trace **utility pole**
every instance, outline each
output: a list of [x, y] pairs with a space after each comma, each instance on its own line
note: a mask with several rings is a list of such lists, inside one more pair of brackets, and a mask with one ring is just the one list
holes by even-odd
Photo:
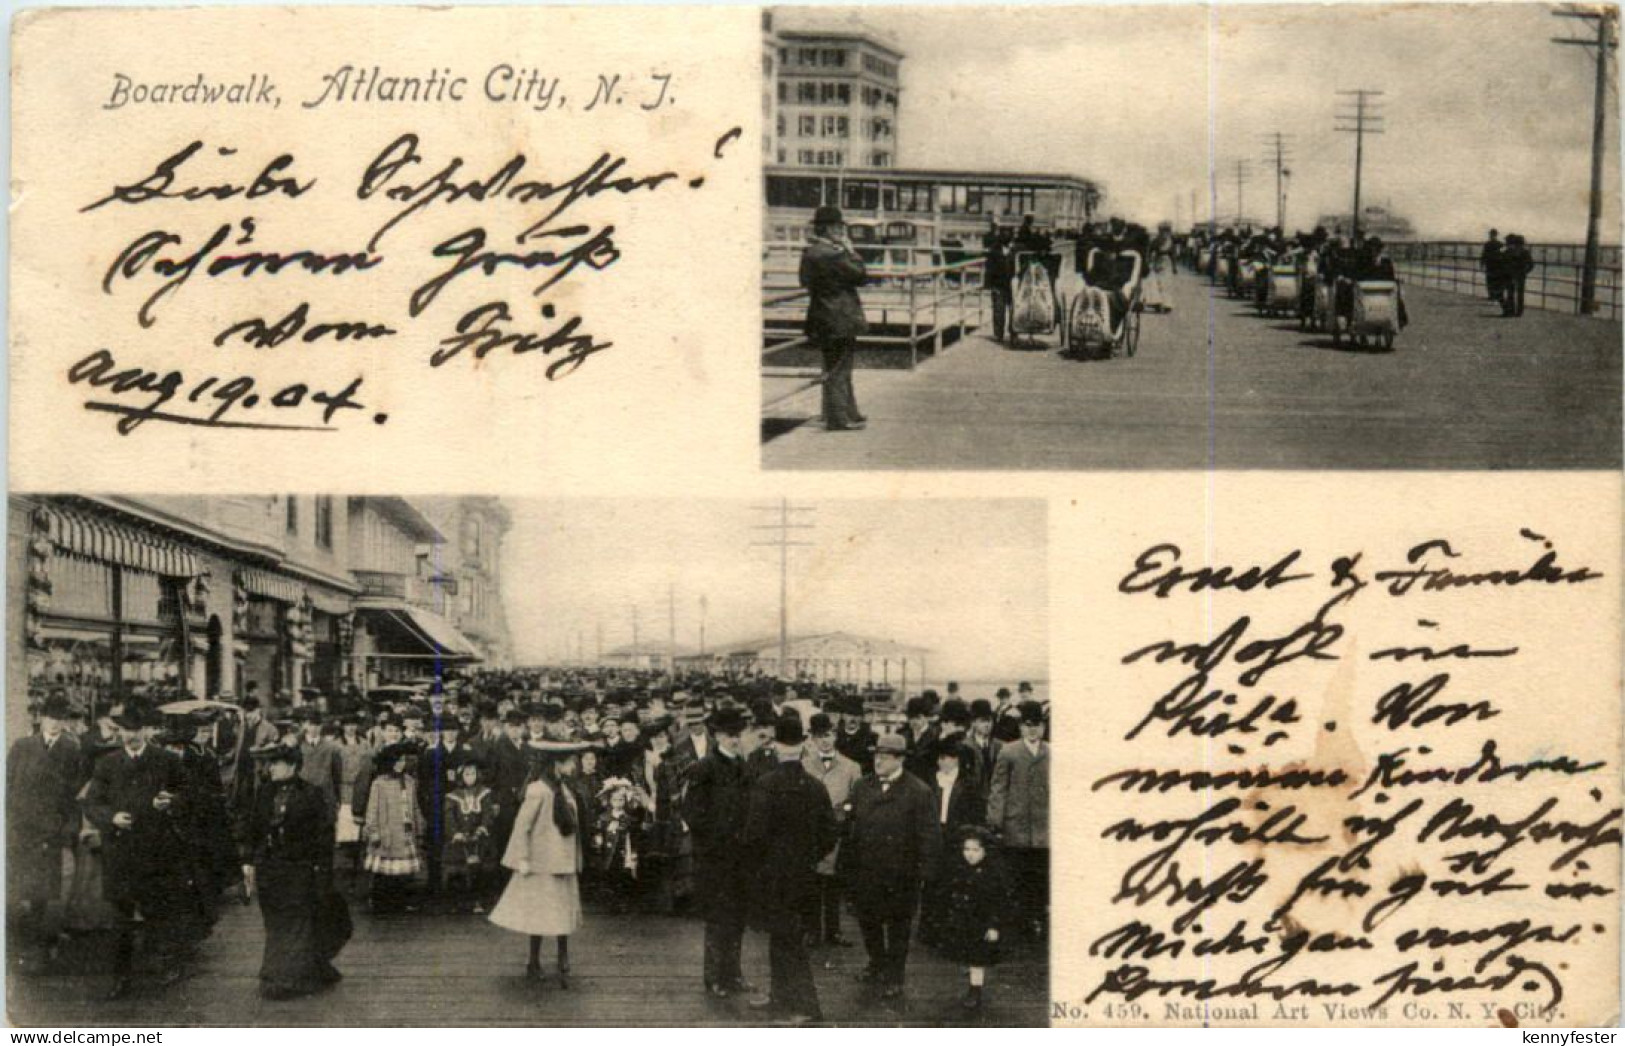
[[670, 661], [668, 667], [671, 674], [675, 677], [676, 659], [676, 617], [675, 584], [670, 584], [668, 588], [668, 637]]
[[757, 506], [757, 510], [776, 514], [777, 521], [753, 526], [755, 530], [773, 531], [775, 535], [772, 539], [752, 543], [752, 547], [766, 547], [779, 549], [780, 571], [779, 641], [779, 668], [781, 676], [786, 672], [788, 664], [788, 551], [794, 547], [812, 547], [813, 542], [792, 540], [792, 531], [816, 529], [816, 523], [800, 522], [798, 514], [817, 512], [815, 507], [794, 506], [786, 499], [781, 499], [777, 506]]
[[1242, 225], [1245, 219], [1244, 194], [1244, 186], [1251, 176], [1251, 168], [1249, 162], [1245, 160], [1237, 160], [1235, 168], [1237, 199], [1237, 206], [1236, 225]]
[[1290, 136], [1277, 131], [1264, 136], [1263, 140], [1266, 147], [1265, 162], [1274, 168], [1276, 185], [1276, 227], [1284, 231], [1286, 211], [1286, 180], [1291, 176], [1288, 164], [1291, 159], [1289, 149]]
[[1609, 6], [1591, 12], [1573, 8], [1551, 12], [1555, 16], [1595, 22], [1596, 40], [1552, 38], [1558, 44], [1595, 48], [1596, 73], [1595, 78], [1591, 174], [1587, 228], [1580, 298], [1580, 310], [1584, 315], [1597, 312], [1596, 286], [1599, 263], [1599, 242], [1601, 213], [1603, 205], [1603, 179], [1606, 133], [1608, 55], [1617, 47], [1614, 22], [1618, 13], [1616, 8]]
[[1341, 96], [1354, 98], [1353, 102], [1341, 103], [1343, 107], [1337, 114], [1337, 131], [1356, 134], [1356, 150], [1354, 184], [1354, 195], [1351, 238], [1357, 238], [1360, 232], [1363, 155], [1363, 144], [1365, 136], [1384, 133], [1380, 99], [1384, 92], [1370, 88], [1336, 92]]
[[708, 598], [703, 594], [698, 598], [699, 614], [699, 653], [703, 659], [706, 652], [706, 622], [708, 610]]

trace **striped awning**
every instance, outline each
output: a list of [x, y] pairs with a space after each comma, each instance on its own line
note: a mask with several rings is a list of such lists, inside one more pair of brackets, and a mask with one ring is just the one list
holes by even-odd
[[304, 600], [306, 593], [305, 585], [292, 579], [266, 571], [252, 568], [242, 568], [237, 571], [237, 577], [240, 583], [249, 593], [289, 604], [298, 604]]
[[204, 571], [201, 562], [195, 554], [171, 539], [107, 516], [58, 505], [42, 506], [50, 540], [60, 550], [91, 559], [168, 577], [189, 578], [198, 576]]

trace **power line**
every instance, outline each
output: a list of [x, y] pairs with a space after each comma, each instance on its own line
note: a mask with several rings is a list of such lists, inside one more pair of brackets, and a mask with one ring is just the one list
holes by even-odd
[[788, 618], [788, 558], [790, 548], [813, 546], [812, 542], [792, 540], [792, 531], [816, 530], [816, 523], [800, 522], [797, 514], [817, 512], [816, 507], [792, 505], [788, 499], [781, 499], [777, 505], [756, 506], [757, 511], [775, 513], [778, 520], [765, 524], [753, 525], [752, 529], [772, 531], [776, 534], [772, 539], [750, 543], [754, 547], [778, 548], [780, 554], [779, 669], [781, 676], [787, 672], [789, 623]]
[[1278, 131], [1262, 136], [1265, 147], [1265, 164], [1274, 168], [1276, 184], [1276, 227], [1284, 231], [1286, 223], [1286, 182], [1291, 177], [1289, 164], [1292, 158], [1289, 147], [1291, 136]]
[[1596, 39], [1552, 38], [1556, 44], [1594, 48], [1596, 68], [1594, 98], [1592, 159], [1587, 228], [1580, 297], [1580, 312], [1589, 314], [1597, 312], [1596, 283], [1599, 261], [1599, 227], [1603, 203], [1602, 186], [1606, 135], [1606, 112], [1609, 77], [1608, 56], [1617, 46], [1614, 22], [1618, 15], [1617, 8], [1609, 7], [1599, 10], [1567, 9], [1551, 12], [1554, 17], [1570, 18], [1595, 23]]
[[1337, 114], [1337, 131], [1356, 135], [1353, 211], [1351, 236], [1357, 239], [1360, 233], [1364, 139], [1369, 135], [1384, 134], [1384, 117], [1381, 111], [1383, 91], [1370, 89], [1356, 89], [1336, 92], [1341, 96], [1354, 98], [1352, 102], [1344, 102]]
[[1246, 160], [1236, 160], [1235, 165], [1235, 172], [1237, 199], [1236, 225], [1241, 225], [1245, 218], [1244, 195], [1244, 186], [1251, 177], [1252, 172], [1250, 162]]

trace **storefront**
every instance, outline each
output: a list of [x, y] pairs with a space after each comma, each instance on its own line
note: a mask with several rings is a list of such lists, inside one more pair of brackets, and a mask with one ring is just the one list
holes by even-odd
[[444, 617], [422, 607], [401, 603], [357, 605], [358, 636], [353, 660], [359, 665], [360, 684], [365, 691], [384, 684], [421, 682], [443, 677], [449, 669], [468, 665], [480, 660], [475, 645]]
[[24, 641], [29, 691], [65, 690], [69, 700], [96, 716], [117, 696], [135, 695], [161, 699], [188, 693], [189, 641], [185, 611], [191, 582], [204, 571], [194, 553], [163, 535], [92, 510], [67, 504], [36, 505], [29, 516]]

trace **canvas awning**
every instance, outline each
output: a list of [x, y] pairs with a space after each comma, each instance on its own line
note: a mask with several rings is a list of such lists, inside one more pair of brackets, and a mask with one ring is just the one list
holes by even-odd
[[174, 541], [103, 515], [59, 505], [47, 505], [40, 508], [45, 517], [49, 539], [60, 550], [92, 559], [168, 577], [191, 578], [203, 573], [201, 562], [195, 554]]
[[418, 641], [425, 650], [422, 656], [448, 660], [480, 660], [480, 655], [476, 647], [449, 621], [434, 612], [407, 604], [392, 604], [385, 606], [365, 606], [356, 608], [359, 613], [383, 620]]

